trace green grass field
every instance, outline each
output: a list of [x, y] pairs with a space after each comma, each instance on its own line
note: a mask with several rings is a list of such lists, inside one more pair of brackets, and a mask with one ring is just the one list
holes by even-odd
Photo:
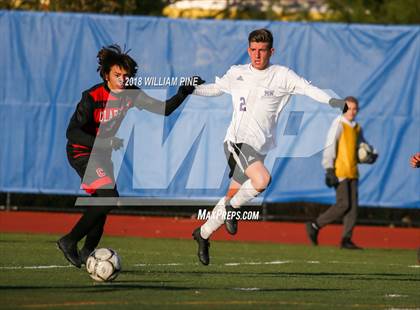
[[0, 284], [0, 309], [129, 309], [166, 308], [177, 309], [194, 308], [303, 309], [420, 309], [420, 269], [416, 262], [416, 251], [400, 250], [374, 250], [352, 251], [328, 247], [317, 247], [254, 243], [224, 242], [211, 242], [212, 261], [210, 266], [200, 266], [196, 257], [196, 245], [192, 240], [144, 239], [125, 237], [105, 237], [100, 245], [116, 249], [122, 259], [123, 271], [113, 283], [94, 283], [84, 269], [71, 268], [55, 246], [57, 235], [0, 234], [1, 271]]

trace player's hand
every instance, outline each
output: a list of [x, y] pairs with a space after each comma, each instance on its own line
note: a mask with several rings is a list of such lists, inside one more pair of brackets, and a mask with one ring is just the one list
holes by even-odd
[[104, 149], [110, 149], [117, 150], [124, 146], [123, 140], [124, 142], [124, 140], [117, 137], [113, 137], [109, 138], [96, 138], [94, 146], [95, 148]]
[[417, 153], [410, 158], [410, 163], [411, 167], [416, 168], [420, 168], [420, 152], [418, 153]]
[[345, 101], [346, 100], [340, 99], [332, 98], [329, 100], [329, 104], [331, 107], [340, 109], [343, 112], [341, 113], [346, 113], [348, 109], [348, 107]]
[[198, 76], [194, 76], [188, 80], [192, 80], [193, 81], [193, 85], [185, 85], [185, 83], [179, 87], [179, 92], [184, 95], [189, 95], [193, 93], [195, 89], [196, 86], [205, 83], [205, 81], [200, 78], [202, 77]]
[[113, 150], [117, 150], [123, 147], [124, 145], [124, 140], [117, 137], [112, 137], [110, 142], [110, 146], [111, 146]]
[[329, 187], [335, 187], [338, 185], [339, 181], [335, 173], [333, 168], [329, 168], [326, 170], [325, 181], [326, 185]]

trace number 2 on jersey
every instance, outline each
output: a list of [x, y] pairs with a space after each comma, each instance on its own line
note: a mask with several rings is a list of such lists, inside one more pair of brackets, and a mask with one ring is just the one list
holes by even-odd
[[246, 111], [246, 102], [244, 97], [240, 97], [240, 109], [238, 110], [242, 111]]

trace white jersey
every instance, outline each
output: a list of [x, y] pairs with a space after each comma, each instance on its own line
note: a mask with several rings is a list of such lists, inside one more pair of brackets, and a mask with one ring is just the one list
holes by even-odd
[[322, 103], [328, 103], [331, 97], [323, 91], [313, 86], [307, 81], [299, 76], [289, 68], [277, 65], [271, 65], [264, 70], [258, 70], [253, 68], [251, 64], [232, 66], [222, 78], [216, 77], [215, 84], [204, 84], [196, 87], [194, 94], [204, 96], [216, 96], [226, 92], [232, 96], [233, 114], [231, 122], [224, 140], [236, 143], [245, 143], [251, 146], [259, 153], [265, 154], [275, 146], [275, 134], [279, 115], [293, 94], [297, 94], [306, 95]]

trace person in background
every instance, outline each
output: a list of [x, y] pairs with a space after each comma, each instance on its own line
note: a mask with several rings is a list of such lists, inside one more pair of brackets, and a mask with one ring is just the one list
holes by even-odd
[[[317, 217], [315, 221], [306, 223], [306, 229], [309, 239], [313, 245], [318, 245], [318, 235], [320, 230], [327, 225], [338, 220], [342, 219], [344, 227], [341, 242], [341, 248], [346, 249], [362, 249], [352, 241], [353, 230], [356, 224], [358, 204], [358, 180], [359, 176], [358, 167], [359, 160], [358, 155], [358, 151], [361, 143], [367, 144], [363, 136], [362, 130], [359, 124], [355, 120], [359, 106], [358, 100], [354, 97], [350, 96], [345, 98], [348, 110], [334, 120], [328, 133], [326, 145], [323, 154], [322, 164], [326, 171], [325, 183], [329, 187], [334, 187], [336, 192], [336, 204], [332, 206], [323, 213]], [[376, 160], [378, 155], [374, 152], [370, 152], [364, 160], [363, 163], [373, 164]]]

